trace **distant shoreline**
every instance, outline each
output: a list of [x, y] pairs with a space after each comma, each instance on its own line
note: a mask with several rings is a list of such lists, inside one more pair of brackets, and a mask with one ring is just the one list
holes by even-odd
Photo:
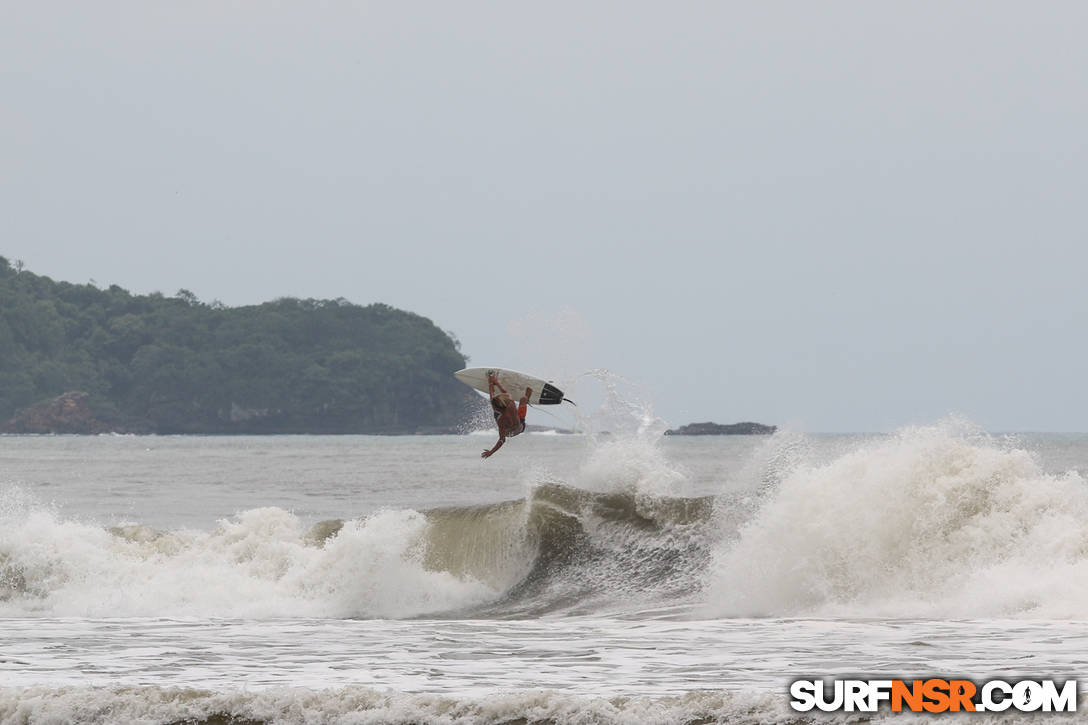
[[[466, 435], [463, 425], [445, 426], [402, 426], [364, 430], [262, 429], [258, 425], [248, 431], [244, 428], [226, 431], [219, 429], [175, 431], [157, 431], [143, 425], [127, 425], [123, 422], [102, 420], [91, 407], [88, 394], [80, 391], [71, 391], [52, 400], [22, 409], [12, 419], [0, 423], [0, 435], [196, 435], [212, 436], [235, 435], [365, 435], [388, 436], [437, 435]], [[770, 435], [778, 429], [774, 426], [751, 422], [724, 424], [706, 422], [690, 424], [665, 431], [664, 435]], [[537, 433], [573, 434], [577, 431], [554, 426], [529, 425], [526, 432]]]

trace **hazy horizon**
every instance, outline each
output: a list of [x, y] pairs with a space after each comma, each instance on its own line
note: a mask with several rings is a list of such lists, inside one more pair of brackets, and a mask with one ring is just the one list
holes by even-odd
[[496, 3], [387, 5], [341, 2], [321, 6], [197, 2], [171, 7], [110, 0], [100, 4], [19, 4], [1, 26], [0, 211], [7, 230], [0, 254], [54, 279], [172, 295], [180, 288], [234, 306], [289, 296], [380, 302], [420, 314], [459, 338], [473, 365], [500, 365], [562, 380], [596, 368], [620, 374], [669, 425], [750, 420], [812, 431], [888, 431], [957, 414], [993, 431], [1087, 431], [1088, 211], [1082, 199], [1088, 184], [1088, 6], [1073, 3], [927, 2], [893, 6], [844, 1], [814, 5], [567, 3], [532, 8]]

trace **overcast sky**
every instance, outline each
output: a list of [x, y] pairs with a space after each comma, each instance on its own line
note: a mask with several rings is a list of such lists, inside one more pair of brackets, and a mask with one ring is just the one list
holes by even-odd
[[424, 315], [459, 337], [473, 364], [506, 366], [560, 379], [603, 367], [636, 383], [668, 422], [757, 420], [815, 431], [881, 431], [961, 413], [990, 430], [1088, 430], [1088, 2], [1014, 2], [287, 2], [238, 0], [43, 2], [8, 2], [0, 29], [0, 254], [56, 279], [172, 294], [180, 288], [235, 306], [289, 295], [386, 303]]

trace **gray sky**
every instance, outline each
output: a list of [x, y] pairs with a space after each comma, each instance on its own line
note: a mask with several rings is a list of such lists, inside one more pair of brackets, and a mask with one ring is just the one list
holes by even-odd
[[473, 364], [506, 366], [553, 377], [604, 367], [636, 383], [668, 422], [759, 420], [814, 431], [889, 430], [959, 412], [990, 430], [1088, 430], [1088, 142], [1088, 4], [1080, 2], [688, 2], [409, 2], [8, 2], [0, 27], [0, 253], [54, 278], [172, 294], [181, 287], [234, 306], [288, 295], [386, 303], [422, 314], [459, 337]]

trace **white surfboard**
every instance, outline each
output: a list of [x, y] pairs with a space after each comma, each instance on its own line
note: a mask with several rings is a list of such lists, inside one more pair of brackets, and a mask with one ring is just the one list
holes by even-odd
[[461, 382], [484, 393], [488, 393], [488, 372], [494, 371], [499, 382], [514, 400], [519, 400], [524, 393], [526, 387], [532, 388], [532, 394], [528, 402], [534, 405], [553, 405], [561, 403], [564, 399], [564, 393], [548, 381], [525, 373], [495, 367], [464, 368], [454, 373]]

